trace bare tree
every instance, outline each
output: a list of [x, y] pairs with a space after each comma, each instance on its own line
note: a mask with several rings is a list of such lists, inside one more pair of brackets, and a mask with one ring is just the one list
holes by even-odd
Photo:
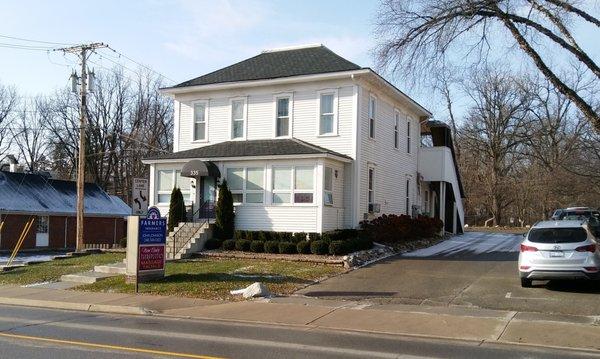
[[[490, 52], [497, 53], [499, 48], [508, 49], [516, 44], [525, 56], [530, 59], [540, 73], [562, 94], [577, 107], [587, 120], [591, 122], [596, 130], [600, 131], [600, 118], [597, 99], [586, 96], [571, 86], [567, 82], [544, 56], [543, 49], [547, 46], [551, 48], [551, 56], [555, 58], [558, 51], [581, 63], [596, 80], [600, 79], [600, 68], [581, 47], [573, 35], [573, 19], [593, 24], [595, 28], [600, 28], [600, 20], [585, 10], [574, 0], [383, 0], [378, 18], [377, 33], [382, 40], [378, 47], [379, 64], [397, 74], [409, 74], [419, 76], [444, 67], [450, 62], [475, 63], [486, 60]], [[505, 44], [507, 38], [512, 39], [512, 43]]]
[[49, 105], [43, 97], [39, 96], [32, 101], [29, 105], [25, 101], [21, 109], [17, 112], [14, 127], [10, 128], [14, 138], [15, 144], [19, 151], [21, 159], [25, 162], [26, 169], [31, 172], [47, 170], [49, 166], [47, 155], [48, 144], [48, 140], [45, 134], [45, 130], [42, 126], [51, 116]]
[[8, 87], [0, 84], [0, 162], [2, 162], [9, 153], [7, 152], [11, 145], [12, 141], [10, 122], [12, 116], [19, 103], [17, 93], [14, 87]]

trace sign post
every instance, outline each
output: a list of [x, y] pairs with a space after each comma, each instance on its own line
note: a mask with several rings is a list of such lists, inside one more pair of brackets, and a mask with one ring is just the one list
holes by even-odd
[[148, 210], [149, 187], [149, 183], [148, 179], [135, 178], [133, 179], [132, 194], [132, 207], [134, 215], [139, 215], [143, 216], [147, 214]]
[[160, 278], [164, 277], [164, 273], [166, 257], [165, 255], [166, 235], [166, 219], [161, 218], [159, 209], [155, 207], [150, 207], [146, 217], [130, 216], [128, 222], [127, 272], [129, 282], [135, 281], [135, 286], [136, 294], [138, 291], [138, 283], [146, 280]]

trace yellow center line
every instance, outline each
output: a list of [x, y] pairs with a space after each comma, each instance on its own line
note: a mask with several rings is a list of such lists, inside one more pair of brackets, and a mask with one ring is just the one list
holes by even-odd
[[138, 348], [113, 345], [101, 344], [77, 341], [64, 340], [41, 337], [30, 336], [6, 333], [0, 333], [0, 337], [47, 342], [49, 343], [73, 345], [85, 347], [116, 350], [130, 352], [150, 354], [166, 356], [187, 358], [202, 359], [223, 359], [225, 358], [211, 356], [199, 355], [184, 353], [172, 352]]

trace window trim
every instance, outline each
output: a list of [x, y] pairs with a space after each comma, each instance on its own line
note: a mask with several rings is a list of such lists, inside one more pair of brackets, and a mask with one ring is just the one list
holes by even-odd
[[[375, 203], [375, 170], [374, 166], [368, 166], [367, 169], [367, 207]], [[366, 212], [370, 212], [368, 207]]]
[[[262, 206], [266, 205], [266, 174], [267, 170], [265, 166], [255, 165], [231, 165], [224, 168], [225, 175], [225, 179], [227, 179], [227, 174], [229, 169], [242, 169], [242, 190], [230, 190], [232, 194], [242, 194], [242, 202], [233, 202], [234, 206]], [[259, 168], [263, 170], [263, 190], [248, 190], [247, 187], [248, 169], [257, 169]], [[251, 193], [262, 193], [263, 194], [262, 199], [262, 203], [251, 203], [247, 202], [247, 198], [246, 194]]]
[[394, 148], [395, 150], [399, 150], [400, 140], [400, 131], [401, 113], [398, 109], [394, 109]]
[[[274, 120], [273, 125], [273, 138], [293, 138], [293, 123], [294, 107], [293, 92], [287, 93], [278, 93], [273, 96], [273, 109], [274, 113], [273, 116]], [[287, 98], [289, 102], [288, 103], [288, 135], [282, 136], [277, 136], [278, 114], [278, 100], [283, 98]]]
[[[333, 88], [331, 89], [325, 89], [317, 91], [317, 96], [316, 119], [317, 117], [316, 126], [316, 137], [328, 137], [339, 136], [338, 125], [338, 94], [339, 92], [337, 88]], [[321, 96], [330, 94], [333, 94], [333, 132], [320, 134], [321, 124]]]
[[406, 208], [406, 214], [410, 216], [413, 215], [410, 213], [411, 205], [411, 193], [410, 189], [411, 185], [411, 181], [410, 177], [407, 177], [406, 180], [406, 194], [405, 192], [406, 198], [406, 204], [405, 202]]
[[[243, 96], [241, 97], [235, 97], [229, 99], [229, 134], [230, 140], [234, 141], [239, 140], [243, 140], [242, 141], [247, 139], [247, 134], [248, 100], [247, 96]], [[243, 132], [242, 136], [234, 138], [233, 135], [233, 127], [234, 122], [233, 115], [233, 101], [243, 101], [243, 127], [242, 125]]]
[[[159, 202], [160, 195], [164, 195], [166, 194], [170, 196], [173, 190], [177, 185], [177, 173], [181, 173], [181, 169], [157, 169], [155, 177], [156, 188], [155, 195], [155, 203], [159, 205], [166, 205], [170, 204], [170, 200], [167, 202]], [[171, 172], [173, 186], [174, 187], [167, 191], [165, 190], [160, 190], [160, 172]], [[182, 194], [184, 198], [184, 203], [187, 204], [192, 202], [192, 199], [190, 197], [192, 192], [191, 189], [191, 182], [190, 184], [190, 188], [186, 190], [182, 190]]]
[[[326, 206], [333, 206], [335, 202], [335, 199], [333, 198], [334, 178], [334, 171], [333, 167], [329, 166], [324, 166], [323, 169], [323, 204]], [[326, 189], [326, 174], [327, 170], [331, 170], [331, 189], [329, 190]], [[332, 195], [331, 196], [331, 203], [326, 202], [327, 194], [328, 194]]]
[[[204, 143], [209, 142], [209, 100], [196, 100], [191, 102], [192, 112], [192, 119], [191, 140], [192, 143]], [[205, 130], [205, 139], [195, 139], [196, 112], [196, 104], [203, 104], [205, 107], [205, 114], [204, 118]]]
[[[377, 96], [371, 93], [369, 94], [368, 115], [368, 135], [370, 139], [375, 139], [376, 135], [375, 130], [376, 132], [376, 122], [378, 102]], [[373, 104], [373, 110], [371, 107], [372, 102]], [[373, 113], [370, 112], [372, 111]]]
[[408, 115], [406, 115], [406, 122], [407, 126], [406, 128], [407, 132], [406, 139], [406, 152], [409, 156], [412, 152], [412, 148], [411, 127], [412, 118]]
[[[276, 206], [317, 206], [316, 189], [317, 185], [316, 180], [316, 172], [317, 166], [314, 164], [309, 164], [287, 165], [282, 164], [280, 165], [273, 165], [271, 168], [271, 187], [270, 191], [271, 197], [271, 205]], [[295, 189], [296, 185], [296, 167], [312, 167], [313, 171], [312, 182], [312, 190], [299, 190]], [[291, 173], [291, 189], [289, 190], [274, 189], [275, 182], [274, 179], [274, 169], [284, 169], [286, 168], [290, 169]], [[295, 193], [308, 193], [312, 193], [312, 203], [295, 203]], [[273, 195], [277, 193], [290, 193], [290, 203], [277, 203], [273, 202]]]

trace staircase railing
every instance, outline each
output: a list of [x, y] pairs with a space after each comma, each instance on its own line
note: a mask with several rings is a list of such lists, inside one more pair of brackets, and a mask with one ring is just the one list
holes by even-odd
[[[215, 218], [214, 202], [210, 201], [205, 201], [192, 215], [189, 221], [195, 223], [200, 223], [199, 229], [209, 222], [211, 219]], [[177, 233], [178, 235], [179, 231], [173, 235], [173, 250], [172, 255], [174, 259], [181, 249], [185, 247], [194, 237], [194, 235], [189, 236], [182, 244], [178, 246]]]

